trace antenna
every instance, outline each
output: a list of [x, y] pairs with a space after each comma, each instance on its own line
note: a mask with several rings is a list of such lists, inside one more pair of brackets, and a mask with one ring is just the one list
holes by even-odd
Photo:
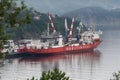
[[80, 21], [79, 26], [82, 27], [83, 27], [83, 23]]
[[84, 28], [83, 22], [82, 24], [82, 20], [81, 22], [80, 20], [79, 27], [81, 29], [80, 33], [81, 31], [83, 34], [84, 30], [83, 28]]
[[51, 18], [50, 14], [48, 13], [49, 18], [50, 22], [50, 23], [52, 27], [53, 32], [56, 32], [54, 25]]

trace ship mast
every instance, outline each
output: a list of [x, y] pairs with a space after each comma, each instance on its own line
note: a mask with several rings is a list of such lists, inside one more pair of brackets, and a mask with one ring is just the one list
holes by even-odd
[[50, 22], [50, 23], [52, 27], [53, 32], [56, 32], [56, 30], [52, 20], [50, 14], [48, 13], [49, 18]]

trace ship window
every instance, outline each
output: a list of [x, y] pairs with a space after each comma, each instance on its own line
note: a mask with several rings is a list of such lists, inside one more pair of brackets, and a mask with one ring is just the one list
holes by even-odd
[[55, 41], [55, 45], [58, 45], [58, 41]]
[[31, 41], [28, 41], [27, 44], [31, 44]]

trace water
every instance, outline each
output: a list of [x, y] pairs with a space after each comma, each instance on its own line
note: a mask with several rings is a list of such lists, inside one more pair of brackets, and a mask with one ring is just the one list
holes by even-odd
[[33, 58], [23, 58], [11, 59], [5, 60], [3, 64], [0, 65], [0, 76], [1, 76], [0, 80], [27, 80], [27, 78], [32, 78], [30, 77], [35, 76], [36, 78], [40, 78], [42, 71], [52, 70], [56, 67], [65, 72], [66, 72], [66, 76], [71, 76], [69, 77], [73, 80], [110, 80], [108, 79], [112, 78], [112, 73], [117, 71], [120, 70], [120, 62], [119, 64], [120, 58], [120, 41], [120, 31], [104, 31], [102, 37], [103, 41], [94, 52], [81, 53], [77, 53], [62, 55], [57, 55], [45, 57]]

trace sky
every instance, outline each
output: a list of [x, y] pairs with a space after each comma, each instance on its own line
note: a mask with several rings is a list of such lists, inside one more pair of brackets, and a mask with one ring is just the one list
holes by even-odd
[[120, 8], [120, 0], [25, 0], [26, 5], [29, 7], [31, 7], [36, 10], [40, 12], [46, 13], [48, 12], [60, 15], [71, 11], [85, 7], [92, 7], [90, 6], [95, 7], [93, 6], [97, 7], [101, 7], [107, 9], [111, 9]]

